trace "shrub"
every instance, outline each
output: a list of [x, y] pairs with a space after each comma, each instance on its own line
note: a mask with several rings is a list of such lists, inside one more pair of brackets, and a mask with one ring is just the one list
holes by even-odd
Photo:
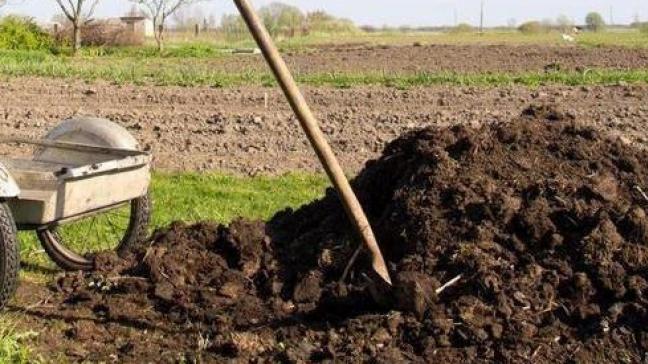
[[525, 34], [536, 34], [546, 32], [548, 31], [548, 28], [540, 22], [538, 21], [530, 21], [524, 23], [518, 27], [519, 31]]
[[52, 47], [53, 43], [52, 39], [48, 33], [43, 30], [30, 18], [14, 16], [7, 16], [0, 21], [0, 49], [23, 50], [48, 50]]
[[[82, 46], [96, 46], [101, 47], [124, 46], [133, 46], [142, 45], [144, 41], [143, 37], [136, 34], [130, 31], [122, 24], [109, 21], [95, 21], [82, 26]], [[55, 36], [59, 43], [70, 44], [72, 40], [72, 27], [69, 23], [64, 26], [59, 28], [58, 32]]]
[[82, 44], [85, 46], [129, 46], [142, 45], [144, 41], [143, 37], [136, 34], [130, 31], [124, 26], [121, 24], [115, 24], [108, 21], [95, 21], [83, 27], [82, 32]]
[[306, 19], [306, 26], [309, 32], [324, 33], [355, 33], [360, 31], [358, 27], [351, 20], [335, 17], [323, 11], [316, 11], [307, 14]]
[[[311, 12], [305, 15], [296, 7], [277, 2], [273, 2], [259, 9], [259, 13], [263, 21], [270, 33], [274, 36], [278, 36], [293, 37], [301, 35], [307, 35], [311, 33], [331, 34], [350, 33], [357, 33], [362, 31], [351, 20], [335, 17], [323, 11], [317, 11]], [[245, 38], [249, 35], [247, 27], [242, 19], [239, 15], [223, 15], [221, 22], [221, 31], [225, 34], [228, 39], [238, 39]]]
[[452, 33], [470, 33], [475, 31], [475, 28], [471, 25], [467, 23], [461, 23], [450, 29], [451, 34]]
[[260, 8], [258, 12], [266, 27], [270, 33], [274, 36], [281, 34], [291, 37], [297, 35], [297, 32], [303, 28], [305, 21], [305, 17], [299, 8], [279, 2], [271, 2], [271, 3]]

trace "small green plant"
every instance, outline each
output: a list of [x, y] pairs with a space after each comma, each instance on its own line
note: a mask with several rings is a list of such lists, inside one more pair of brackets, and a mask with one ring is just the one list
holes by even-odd
[[53, 42], [49, 34], [40, 28], [32, 19], [15, 16], [7, 16], [0, 21], [0, 49], [21, 50], [47, 50], [51, 49]]
[[25, 344], [26, 341], [38, 335], [37, 333], [33, 332], [20, 333], [16, 332], [13, 326], [5, 320], [1, 320], [0, 323], [0, 362], [5, 363], [14, 363], [18, 364], [25, 363], [33, 363], [35, 362], [30, 349]]

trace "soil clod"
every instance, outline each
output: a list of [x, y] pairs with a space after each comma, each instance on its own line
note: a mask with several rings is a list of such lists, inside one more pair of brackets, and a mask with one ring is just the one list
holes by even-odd
[[107, 360], [117, 354], [119, 361], [173, 361], [306, 362], [316, 361], [437, 362], [641, 362], [648, 349], [645, 328], [648, 323], [648, 228], [645, 210], [647, 203], [636, 187], [648, 188], [648, 154], [587, 126], [551, 107], [530, 107], [514, 120], [473, 128], [462, 126], [423, 129], [407, 133], [388, 145], [381, 158], [370, 162], [352, 183], [371, 220], [394, 279], [394, 289], [386, 289], [372, 278], [370, 260], [363, 252], [345, 275], [345, 268], [358, 246], [334, 190], [328, 191], [324, 198], [294, 211], [283, 211], [266, 223], [237, 220], [226, 227], [205, 223], [190, 226], [178, 223], [155, 233], [144, 247], [122, 260], [108, 254], [97, 259], [97, 271], [87, 275], [69, 274], [55, 282], [56, 307], [51, 311], [72, 323], [63, 342], [72, 360]]

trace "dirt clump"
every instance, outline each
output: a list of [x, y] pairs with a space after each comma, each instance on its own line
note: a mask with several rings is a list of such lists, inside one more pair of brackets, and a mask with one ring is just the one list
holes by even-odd
[[121, 361], [174, 360], [261, 362], [359, 361], [392, 362], [640, 362], [648, 350], [648, 303], [644, 294], [648, 286], [648, 225], [645, 212], [648, 202], [642, 189], [648, 186], [647, 153], [584, 125], [552, 107], [530, 107], [512, 122], [470, 127], [429, 128], [408, 133], [388, 145], [380, 159], [369, 162], [353, 183], [373, 224], [393, 276], [394, 288], [386, 289], [371, 273], [367, 257], [362, 253], [344, 281], [339, 281], [350, 257], [357, 247], [334, 190], [321, 199], [296, 211], [283, 211], [266, 224], [237, 220], [228, 227], [205, 224], [189, 226], [177, 224], [154, 234], [147, 245], [124, 260], [106, 254], [97, 258], [97, 271], [89, 275], [69, 274], [54, 282], [55, 313], [73, 324], [67, 332], [70, 347], [83, 347], [82, 360], [104, 360], [114, 355]]

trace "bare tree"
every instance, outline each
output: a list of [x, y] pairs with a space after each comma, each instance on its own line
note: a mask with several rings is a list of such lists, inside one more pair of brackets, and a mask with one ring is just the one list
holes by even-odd
[[139, 4], [144, 7], [153, 23], [155, 38], [158, 48], [158, 50], [162, 51], [164, 47], [164, 42], [165, 26], [167, 19], [181, 8], [204, 0], [129, 0], [135, 3]]
[[140, 9], [138, 5], [134, 4], [133, 3], [130, 9], [127, 14], [127, 16], [134, 17], [141, 16], [142, 14]]
[[71, 23], [73, 31], [73, 53], [76, 55], [81, 47], [82, 38], [81, 31], [82, 26], [92, 21], [95, 10], [100, 0], [55, 0], [63, 12], [65, 16]]
[[187, 6], [177, 10], [171, 17], [173, 21], [173, 25], [175, 29], [184, 30], [190, 30], [194, 28], [197, 24], [202, 24], [206, 11], [199, 6]]

